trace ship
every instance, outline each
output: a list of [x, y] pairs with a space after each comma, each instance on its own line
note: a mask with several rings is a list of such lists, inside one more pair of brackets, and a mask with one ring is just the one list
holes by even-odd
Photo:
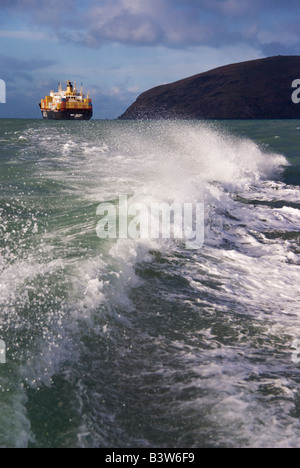
[[50, 95], [41, 100], [39, 104], [42, 114], [43, 119], [62, 120], [91, 120], [93, 113], [93, 105], [88, 92], [87, 96], [82, 93], [82, 85], [79, 93], [77, 90], [76, 83], [73, 86], [73, 82], [67, 80], [67, 88], [63, 91], [61, 83], [59, 83], [58, 92], [50, 91]]

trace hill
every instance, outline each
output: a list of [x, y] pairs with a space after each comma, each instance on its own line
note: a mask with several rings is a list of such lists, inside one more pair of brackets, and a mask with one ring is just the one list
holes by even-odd
[[170, 84], [162, 85], [149, 90], [140, 95], [119, 119], [164, 119], [171, 118], [194, 119], [295, 119], [300, 118], [300, 104], [292, 102], [292, 94], [295, 90], [292, 86], [293, 81], [300, 78], [300, 56], [277, 56], [223, 66]]

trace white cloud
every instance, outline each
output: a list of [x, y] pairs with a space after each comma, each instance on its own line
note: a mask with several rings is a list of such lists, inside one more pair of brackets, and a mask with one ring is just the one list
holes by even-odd
[[131, 86], [133, 87], [129, 87], [128, 90], [129, 93], [136, 93], [140, 92], [140, 90], [139, 86]]
[[202, 9], [179, 8], [175, 5], [173, 0], [153, 0], [149, 1], [137, 0], [117, 0], [112, 3], [108, 0], [104, 0], [98, 3], [86, 12], [84, 24], [89, 24], [87, 32], [84, 36], [83, 40], [85, 44], [91, 47], [98, 47], [107, 41], [140, 45], [153, 45], [162, 44], [172, 46], [176, 46], [193, 44], [197, 45], [210, 39], [217, 34], [218, 29], [208, 25], [205, 19], [201, 18]]
[[259, 31], [258, 33], [258, 37], [261, 43], [264, 44], [280, 43], [289, 46], [293, 46], [299, 43], [299, 34], [294, 33], [296, 32], [291, 31], [287, 28], [283, 30], [270, 31], [264, 29]]
[[40, 41], [43, 40], [52, 40], [55, 38], [46, 33], [38, 31], [20, 30], [0, 30], [0, 37], [4, 38], [15, 39]]

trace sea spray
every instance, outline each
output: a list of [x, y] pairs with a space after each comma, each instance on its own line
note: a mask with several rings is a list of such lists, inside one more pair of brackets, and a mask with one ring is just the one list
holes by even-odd
[[[112, 122], [92, 121], [83, 123], [31, 121], [3, 121], [0, 131], [1, 149], [1, 181], [0, 336], [6, 343], [6, 363], [0, 366], [0, 386], [2, 402], [0, 446], [65, 447], [170, 447], [297, 446], [300, 436], [298, 402], [299, 367], [293, 360], [293, 345], [299, 338], [299, 184], [287, 185], [285, 178], [288, 171], [290, 180], [297, 180], [297, 150], [292, 142], [298, 133], [296, 123], [252, 122]], [[172, 216], [170, 237], [137, 238], [133, 236], [100, 239], [97, 235], [97, 207], [104, 202], [118, 209], [120, 197], [126, 195], [129, 203], [147, 207], [151, 228], [150, 206], [168, 206], [204, 206], [204, 245], [199, 249], [188, 249], [176, 230], [182, 226], [181, 217]]]

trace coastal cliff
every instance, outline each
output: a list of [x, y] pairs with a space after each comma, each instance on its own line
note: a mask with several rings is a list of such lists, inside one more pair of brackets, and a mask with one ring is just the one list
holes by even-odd
[[[300, 119], [300, 103], [293, 102], [292, 95], [296, 96], [297, 88], [292, 88], [292, 84], [298, 79], [300, 88], [300, 56], [277, 56], [223, 66], [170, 84], [165, 84], [149, 90], [140, 95], [119, 119], [232, 119]], [[300, 89], [298, 94], [300, 98]]]

